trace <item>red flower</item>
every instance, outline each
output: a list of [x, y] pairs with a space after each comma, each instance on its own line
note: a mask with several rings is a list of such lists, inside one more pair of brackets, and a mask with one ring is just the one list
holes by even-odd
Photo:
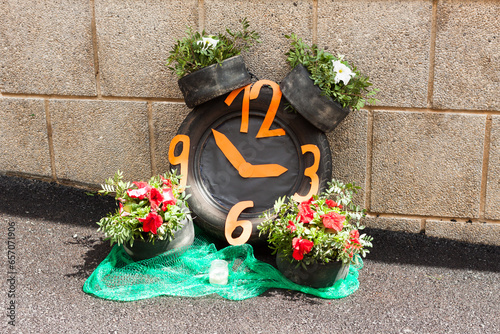
[[339, 214], [339, 213], [333, 211], [321, 216], [323, 223], [323, 224], [326, 228], [330, 228], [335, 230], [335, 231], [339, 232], [341, 231], [343, 227], [343, 223], [345, 220], [345, 216]]
[[292, 255], [294, 259], [299, 261], [303, 259], [304, 255], [310, 252], [314, 244], [313, 242], [309, 240], [303, 239], [300, 237], [296, 238], [293, 238], [292, 242], [293, 250], [294, 248], [293, 253]]
[[163, 183], [163, 185], [167, 186], [168, 188], [172, 188], [172, 183], [170, 179], [166, 179], [162, 176], [160, 176]]
[[351, 243], [360, 244], [359, 237], [359, 232], [358, 230], [354, 230], [350, 232], [350, 241]]
[[347, 240], [345, 245], [344, 246], [344, 252], [348, 253], [350, 258], [352, 258], [354, 254], [354, 250], [360, 250], [362, 246], [359, 240], [359, 232], [358, 230], [354, 230], [350, 232], [349, 240]]
[[334, 201], [330, 199], [327, 199], [325, 202], [325, 203], [329, 208], [340, 207], [338, 208], [342, 209], [342, 205], [340, 205]]
[[167, 211], [168, 208], [166, 207], [169, 205], [174, 205], [176, 204], [176, 200], [171, 188], [164, 188], [163, 191], [163, 196], [162, 209], [163, 211]]
[[138, 218], [139, 221], [143, 223], [143, 231], [146, 232], [152, 232], [153, 234], [157, 234], [157, 228], [161, 226], [163, 222], [163, 221], [160, 215], [158, 215], [155, 211], [151, 211], [146, 218]]
[[289, 220], [289, 225], [286, 227], [291, 230], [291, 232], [297, 231], [295, 230], [297, 229], [293, 221], [291, 220]]
[[150, 185], [146, 182], [133, 182], [133, 184], [135, 184], [139, 189], [141, 188], [145, 188], [149, 186]]
[[312, 197], [307, 201], [305, 201], [299, 204], [298, 209], [299, 209], [298, 216], [300, 222], [303, 223], [307, 223], [311, 222], [314, 216], [314, 212], [311, 208], [310, 206], [313, 199]]
[[164, 198], [162, 193], [156, 188], [152, 187], [149, 191], [147, 195], [148, 199], [150, 202], [151, 208], [154, 210], [156, 210], [161, 203], [162, 203]]
[[351, 259], [354, 255], [354, 250], [352, 248], [351, 249], [349, 245], [346, 245], [344, 248], [344, 252], [347, 253], [348, 253], [348, 254]]

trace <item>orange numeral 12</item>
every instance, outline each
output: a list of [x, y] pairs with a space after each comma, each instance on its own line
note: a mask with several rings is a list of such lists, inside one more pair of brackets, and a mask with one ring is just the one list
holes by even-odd
[[267, 111], [263, 122], [255, 138], [260, 138], [282, 136], [286, 134], [285, 130], [281, 128], [271, 130], [270, 128], [275, 118], [281, 100], [282, 94], [278, 84], [269, 80], [260, 80], [253, 84], [232, 91], [226, 98], [225, 102], [229, 107], [237, 96], [242, 91], [244, 91], [242, 106], [242, 115], [240, 132], [244, 133], [248, 133], [249, 109], [250, 100], [257, 99], [261, 90], [264, 85], [270, 86], [273, 90], [273, 94], [271, 102]]

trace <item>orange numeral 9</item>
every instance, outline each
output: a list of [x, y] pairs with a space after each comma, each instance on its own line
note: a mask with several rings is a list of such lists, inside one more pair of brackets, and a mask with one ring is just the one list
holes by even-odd
[[[186, 135], [176, 135], [172, 140], [169, 147], [168, 156], [169, 162], [173, 165], [180, 165], [181, 174], [180, 187], [185, 188], [187, 183], [188, 171], [188, 166], [190, 146], [190, 138]], [[176, 147], [179, 142], [183, 143], [182, 144], [182, 150], [179, 155], [175, 156], [174, 153]]]

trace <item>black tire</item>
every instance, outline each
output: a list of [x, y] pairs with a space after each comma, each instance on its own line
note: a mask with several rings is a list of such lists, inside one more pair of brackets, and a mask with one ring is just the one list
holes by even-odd
[[[241, 106], [242, 94], [240, 94], [231, 105], [227, 106], [224, 102], [227, 95], [214, 99], [195, 108], [185, 119], [179, 128], [178, 133], [190, 136], [189, 167], [187, 182], [188, 187], [186, 191], [190, 196], [188, 200], [189, 207], [193, 213], [195, 223], [208, 234], [220, 240], [225, 242], [225, 224], [228, 211], [215, 203], [210, 199], [210, 195], [204, 192], [196, 171], [197, 153], [198, 145], [208, 130], [217, 122], [222, 122], [236, 112], [241, 112]], [[326, 135], [308, 122], [301, 115], [284, 110], [284, 99], [282, 99], [280, 106], [276, 115], [275, 122], [282, 122], [279, 124], [286, 124], [289, 133], [301, 144], [313, 144], [317, 146], [322, 154], [317, 174], [319, 178], [319, 192], [325, 189], [331, 178], [332, 169], [331, 158], [331, 153]], [[272, 97], [272, 89], [263, 86], [258, 98], [250, 101], [250, 112], [267, 111]], [[259, 217], [261, 213], [242, 213], [239, 220], [251, 220], [253, 227], [249, 243], [254, 244], [260, 243], [264, 240], [259, 238], [259, 233], [256, 227], [263, 220]], [[294, 190], [286, 194], [279, 194], [279, 196], [290, 196], [297, 192], [302, 195], [307, 194], [310, 188], [310, 181], [309, 177], [303, 177]], [[313, 164], [314, 158], [312, 154], [306, 153], [302, 159], [303, 164], [302, 171]], [[178, 144], [174, 151], [174, 155], [179, 155], [183, 148]], [[179, 166], [170, 166], [175, 169], [180, 173]], [[273, 208], [274, 203], [269, 203], [268, 209]]]
[[179, 87], [184, 97], [186, 105], [190, 108], [194, 107], [212, 99], [232, 91], [237, 88], [245, 86], [251, 83], [251, 77], [247, 70], [242, 56], [239, 55], [225, 60], [220, 64], [215, 64], [204, 68], [187, 75], [178, 80]]

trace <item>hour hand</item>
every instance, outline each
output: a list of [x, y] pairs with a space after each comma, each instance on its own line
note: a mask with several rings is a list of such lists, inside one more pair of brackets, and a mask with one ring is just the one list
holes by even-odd
[[239, 151], [225, 135], [213, 129], [212, 130], [216, 144], [234, 168], [239, 171], [240, 166], [246, 162], [245, 160]]
[[289, 169], [277, 164], [269, 164], [253, 165], [245, 161], [245, 160], [239, 151], [225, 135], [213, 129], [212, 130], [216, 144], [231, 164], [238, 172], [241, 177], [246, 178], [254, 178], [277, 177], [286, 172]]

